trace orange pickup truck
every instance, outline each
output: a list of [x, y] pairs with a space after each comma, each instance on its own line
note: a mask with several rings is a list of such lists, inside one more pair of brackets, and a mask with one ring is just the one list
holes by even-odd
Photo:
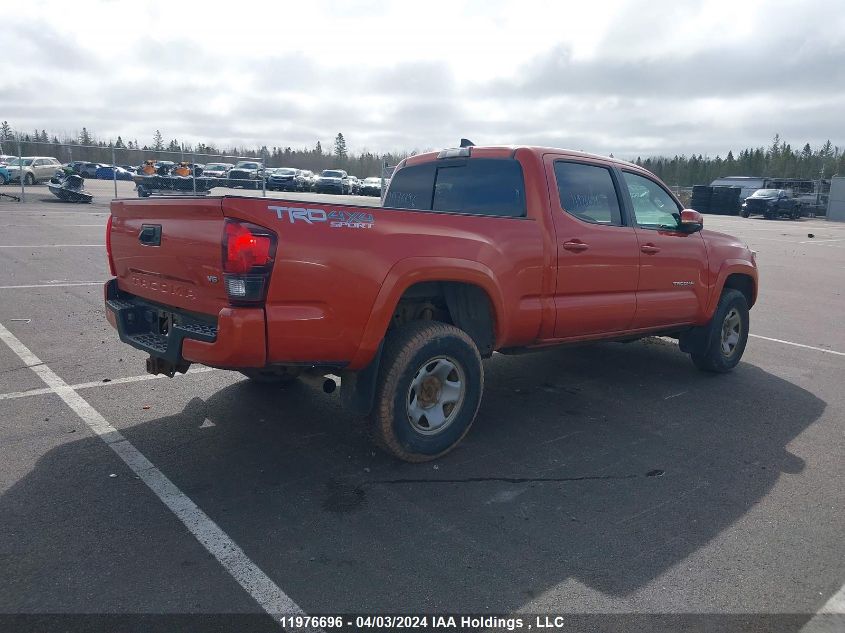
[[113, 278], [105, 284], [105, 313], [123, 342], [150, 353], [146, 370], [171, 376], [194, 363], [240, 371], [252, 380], [275, 384], [316, 377], [328, 392], [336, 385], [323, 376], [340, 375], [342, 403], [369, 419], [376, 443], [407, 462], [434, 459], [452, 449], [468, 431], [480, 405], [484, 381], [483, 357], [597, 340], [627, 340], [656, 335], [675, 337], [701, 370], [726, 373], [740, 361], [748, 338], [749, 310], [757, 298], [758, 278], [754, 253], [737, 238], [704, 229], [701, 214], [685, 209], [656, 176], [628, 162], [550, 147], [461, 147], [409, 157], [397, 167], [381, 206], [329, 202], [243, 197], [115, 200], [107, 228], [107, 250]]

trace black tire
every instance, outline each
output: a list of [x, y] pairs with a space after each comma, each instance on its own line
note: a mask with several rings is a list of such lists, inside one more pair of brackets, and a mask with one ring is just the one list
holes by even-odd
[[297, 380], [299, 375], [299, 370], [295, 368], [273, 368], [251, 369], [240, 370], [240, 373], [247, 377], [252, 383], [282, 386], [291, 384]]
[[31, 173], [27, 173], [24, 177], [24, 181], [27, 186], [31, 186], [35, 184], [35, 178], [33, 174]]
[[746, 211], [741, 211], [740, 214], [740, 216], [744, 218], [748, 218], [750, 215], [750, 213]]
[[[702, 346], [691, 354], [691, 358], [696, 367], [703, 371], [718, 373], [726, 373], [732, 370], [739, 362], [744, 352], [747, 342], [749, 327], [749, 310], [745, 296], [736, 289], [725, 289], [722, 294], [715, 312], [704, 334]], [[733, 320], [734, 314], [738, 317], [739, 323], [738, 338], [728, 354], [723, 348], [723, 328], [727, 327], [729, 317]]]
[[7, 184], [7, 182], [6, 177], [2, 174], [0, 174], [0, 186]]
[[[371, 437], [378, 446], [399, 459], [409, 462], [422, 462], [436, 459], [453, 449], [468, 432], [476, 416], [482, 397], [484, 381], [483, 367], [477, 347], [465, 332], [448, 324], [432, 321], [416, 321], [392, 331], [387, 335], [380, 367], [370, 424]], [[452, 383], [451, 389], [456, 390], [458, 401], [442, 403], [444, 383]], [[430, 398], [437, 400], [428, 406], [419, 404], [423, 393], [426, 389]], [[433, 416], [443, 417], [441, 429], [433, 428], [435, 423], [427, 420]], [[415, 406], [422, 415], [413, 422], [411, 410]], [[415, 380], [423, 386], [418, 394], [414, 387]]]

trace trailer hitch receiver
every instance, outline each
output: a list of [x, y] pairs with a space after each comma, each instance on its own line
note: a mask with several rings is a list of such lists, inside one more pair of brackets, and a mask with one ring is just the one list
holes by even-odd
[[146, 362], [146, 371], [151, 374], [156, 375], [164, 375], [172, 378], [177, 372], [182, 373], [186, 373], [192, 363], [185, 361], [181, 361], [176, 364], [158, 357], [149, 356]]

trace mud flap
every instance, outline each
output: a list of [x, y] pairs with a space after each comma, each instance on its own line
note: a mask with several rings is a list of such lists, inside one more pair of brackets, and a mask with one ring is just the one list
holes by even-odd
[[679, 334], [679, 346], [681, 351], [685, 353], [692, 353], [706, 348], [708, 343], [708, 334], [711, 328], [706, 327], [694, 327]]
[[377, 382], [384, 343], [383, 339], [373, 359], [367, 367], [358, 371], [351, 371], [345, 370], [340, 373], [341, 381], [340, 399], [343, 407], [357, 415], [365, 416], [370, 414], [375, 396]]

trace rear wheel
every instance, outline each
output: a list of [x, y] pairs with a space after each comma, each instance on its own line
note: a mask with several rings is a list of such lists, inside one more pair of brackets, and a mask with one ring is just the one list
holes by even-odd
[[31, 173], [27, 173], [24, 178], [25, 184], [30, 186], [35, 184], [35, 178], [33, 174]]
[[0, 174], [0, 185], [4, 185], [7, 184], [7, 180], [5, 176], [6, 175]]
[[462, 330], [444, 323], [429, 321], [411, 322], [388, 334], [383, 352], [371, 422], [371, 434], [376, 444], [399, 459], [410, 462], [421, 462], [434, 459], [452, 450], [467, 433], [475, 418], [483, 392], [483, 368], [478, 350], [471, 338]]
[[749, 309], [744, 295], [736, 289], [726, 289], [722, 294], [716, 310], [708, 326], [700, 349], [691, 353], [692, 362], [701, 370], [718, 373], [725, 373], [731, 370], [739, 363], [747, 343], [749, 324]]

